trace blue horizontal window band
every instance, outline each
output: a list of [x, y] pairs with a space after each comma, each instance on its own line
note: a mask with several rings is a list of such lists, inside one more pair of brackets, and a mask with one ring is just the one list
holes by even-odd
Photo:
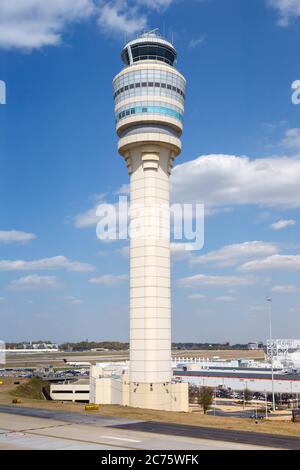
[[139, 106], [139, 107], [130, 108], [121, 112], [117, 114], [117, 122], [122, 119], [127, 117], [131, 115], [145, 113], [159, 114], [169, 116], [179, 120], [179, 121], [183, 122], [183, 115], [174, 110], [173, 110], [169, 108], [156, 106], [151, 106], [143, 107]]

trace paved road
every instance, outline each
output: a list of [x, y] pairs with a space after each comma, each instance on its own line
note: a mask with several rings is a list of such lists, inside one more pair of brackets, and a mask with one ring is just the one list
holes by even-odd
[[124, 419], [120, 418], [108, 417], [96, 415], [72, 412], [59, 411], [34, 408], [14, 406], [10, 405], [0, 405], [0, 413], [6, 413], [25, 416], [38, 418], [42, 418], [62, 421], [70, 423], [81, 424], [92, 424], [96, 426], [112, 426], [126, 424], [131, 424], [137, 421], [135, 420]]
[[250, 445], [243, 445], [234, 443], [195, 438], [145, 432], [136, 430], [122, 429], [117, 426], [103, 426], [92, 424], [80, 424], [76, 422], [60, 421], [56, 419], [32, 417], [19, 414], [0, 413], [0, 449], [49, 449], [72, 450], [78, 449], [91, 450], [172, 450], [246, 450], [263, 449]]
[[116, 426], [123, 429], [142, 431], [149, 433], [150, 432], [176, 436], [183, 436], [187, 437], [211, 439], [215, 441], [231, 442], [250, 445], [281, 449], [300, 450], [300, 438], [285, 436], [278, 436], [270, 434], [242, 431], [229, 430], [225, 429], [193, 426], [168, 423], [152, 422], [138, 422], [134, 423], [118, 425]]
[[[227, 411], [219, 410], [217, 409], [216, 411], [212, 410], [208, 411], [208, 413], [207, 414], [212, 416], [233, 417], [240, 418], [249, 419], [253, 416], [257, 416], [255, 414], [255, 410], [235, 411]], [[279, 417], [289, 417], [291, 421], [291, 412], [284, 413], [276, 413], [272, 412], [271, 414], [268, 414], [268, 418]], [[265, 419], [265, 413], [258, 413], [258, 419], [260, 416]]]

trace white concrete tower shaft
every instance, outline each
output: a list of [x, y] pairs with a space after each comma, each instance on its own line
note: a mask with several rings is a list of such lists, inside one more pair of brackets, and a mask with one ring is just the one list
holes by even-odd
[[130, 338], [129, 401], [131, 406], [159, 409], [172, 409], [172, 400], [176, 400], [175, 386], [172, 382], [171, 357], [171, 308], [169, 178], [174, 160], [181, 150], [180, 136], [182, 132], [185, 94], [185, 79], [175, 68], [176, 52], [172, 44], [152, 32], [143, 35], [128, 43], [122, 51], [122, 58], [126, 66], [113, 80], [116, 124], [119, 141], [118, 149], [126, 162], [130, 178], [130, 228], [131, 232], [130, 249]]

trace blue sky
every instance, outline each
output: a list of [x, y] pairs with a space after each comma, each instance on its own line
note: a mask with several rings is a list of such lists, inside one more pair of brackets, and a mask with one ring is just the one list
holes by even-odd
[[266, 296], [273, 296], [274, 336], [296, 338], [300, 335], [299, 273], [300, 269], [299, 213], [300, 201], [300, 107], [292, 103], [292, 83], [300, 79], [299, 54], [300, 0], [150, 0], [103, 1], [89, 0], [2, 0], [0, 6], [0, 79], [7, 84], [7, 103], [0, 108], [0, 339], [7, 341], [27, 339], [80, 340], [128, 340], [128, 259], [125, 242], [101, 243], [96, 236], [95, 208], [98, 201], [116, 202], [118, 189], [129, 182], [126, 167], [117, 153], [111, 81], [122, 66], [119, 55], [125, 39], [145, 29], [157, 27], [174, 41], [179, 55], [178, 67], [187, 78], [187, 94], [183, 148], [172, 175], [172, 201], [177, 202], [203, 202], [206, 208], [204, 249], [198, 252], [175, 252], [173, 258], [173, 341], [244, 341], [267, 338]]

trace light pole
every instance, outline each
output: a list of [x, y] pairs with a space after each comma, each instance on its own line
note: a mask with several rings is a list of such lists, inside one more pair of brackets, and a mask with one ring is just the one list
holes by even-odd
[[216, 389], [214, 389], [214, 416], [216, 416]]
[[272, 334], [272, 299], [273, 298], [269, 297], [266, 299], [268, 303], [269, 323], [269, 334], [271, 353], [271, 360], [272, 380], [272, 405], [273, 411], [276, 411], [275, 401], [274, 384], [274, 372], [273, 353]]

